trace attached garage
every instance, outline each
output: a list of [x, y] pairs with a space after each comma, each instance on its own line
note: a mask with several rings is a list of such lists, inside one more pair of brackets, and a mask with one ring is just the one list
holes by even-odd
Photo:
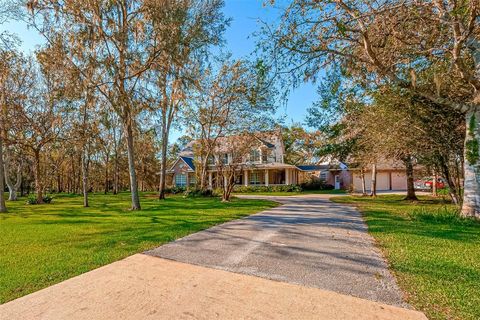
[[404, 172], [396, 171], [398, 172], [393, 172], [391, 173], [392, 177], [392, 190], [406, 190], [407, 188], [407, 178], [405, 173]]
[[[402, 191], [407, 189], [407, 180], [406, 176], [404, 172], [400, 170], [391, 170], [387, 171], [379, 171], [377, 174], [377, 191], [384, 191], [397, 190]], [[353, 174], [353, 187], [356, 192], [361, 192], [362, 188], [362, 184], [359, 171], [355, 171]], [[370, 191], [371, 185], [371, 172], [366, 172], [365, 177], [366, 187], [367, 191]]]

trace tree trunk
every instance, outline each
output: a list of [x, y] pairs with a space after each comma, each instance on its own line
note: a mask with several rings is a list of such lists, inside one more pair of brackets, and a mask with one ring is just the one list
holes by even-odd
[[83, 156], [82, 154], [79, 154], [78, 159], [78, 163], [77, 167], [79, 171], [77, 176], [76, 189], [75, 193], [78, 194], [84, 193], [80, 190], [82, 190], [82, 178]]
[[438, 176], [435, 170], [433, 173], [432, 191], [432, 196], [437, 197], [438, 195], [438, 191], [437, 184]]
[[3, 157], [3, 138], [4, 137], [0, 136], [0, 212], [7, 212], [6, 204], [5, 203], [4, 186], [5, 174], [4, 170]]
[[62, 193], [63, 192], [62, 179], [62, 174], [58, 168], [57, 171], [58, 169], [57, 176], [57, 189], [58, 193]]
[[466, 125], [467, 129], [465, 147], [464, 179], [464, 190], [463, 203], [461, 211], [462, 215], [480, 218], [480, 164], [479, 149], [480, 131], [479, 126], [480, 114], [480, 110], [469, 110], [466, 114]]
[[406, 168], [407, 186], [407, 196], [403, 199], [405, 200], [409, 200], [414, 201], [418, 200], [415, 193], [414, 182], [414, 170], [413, 161], [411, 156], [407, 156], [404, 160], [405, 168]]
[[168, 142], [167, 121], [166, 117], [166, 113], [164, 112], [162, 116], [162, 143], [161, 158], [162, 156], [161, 163], [160, 183], [159, 188], [159, 199], [165, 199], [166, 176], [167, 156]]
[[371, 191], [370, 196], [372, 197], [376, 197], [377, 195], [377, 182], [376, 184], [377, 176], [377, 167], [376, 163], [372, 165], [372, 170], [371, 187]]
[[10, 180], [9, 173], [9, 159], [8, 155], [5, 159], [4, 164], [4, 169], [5, 181], [9, 190], [9, 201], [15, 201], [18, 199], [17, 196], [17, 191], [20, 187], [22, 182], [22, 171], [21, 173], [22, 166], [17, 167], [16, 178], [16, 182], [14, 183]]
[[362, 196], [366, 196], [367, 195], [366, 186], [365, 172], [363, 167], [362, 166], [360, 173], [362, 189]]
[[133, 131], [131, 120], [127, 120], [126, 127], [127, 150], [130, 181], [130, 186], [132, 202], [131, 210], [141, 210], [136, 173], [135, 171], [134, 154]]
[[118, 156], [116, 153], [114, 161], [114, 178], [113, 193], [114, 195], [118, 194], [119, 187], [118, 189], [119, 181], [119, 169]]
[[108, 151], [106, 155], [105, 166], [105, 183], [104, 181], [105, 186], [104, 190], [104, 194], [107, 194], [109, 190], [109, 168], [108, 170], [109, 162], [109, 156]]
[[83, 206], [85, 207], [89, 207], [88, 196], [88, 172], [89, 166], [87, 153], [84, 146], [82, 153], [82, 181], [83, 201]]
[[41, 180], [41, 167], [40, 152], [37, 148], [37, 150], [34, 150], [34, 171], [35, 187], [37, 203], [39, 204], [43, 203], [43, 188]]
[[439, 165], [441, 172], [447, 183], [448, 189], [449, 194], [453, 203], [456, 205], [460, 205], [461, 203], [461, 192], [459, 184], [455, 182], [455, 181], [452, 177], [449, 167], [446, 160], [443, 157], [439, 159]]

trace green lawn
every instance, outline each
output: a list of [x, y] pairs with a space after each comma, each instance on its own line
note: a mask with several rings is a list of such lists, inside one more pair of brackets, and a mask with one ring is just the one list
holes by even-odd
[[146, 194], [142, 196], [143, 211], [128, 211], [130, 194], [106, 195], [95, 194], [90, 197], [90, 208], [83, 208], [81, 196], [58, 195], [54, 197], [54, 202], [49, 205], [25, 205], [25, 198], [15, 202], [8, 202], [9, 213], [0, 215], [0, 304], [128, 256], [157, 246], [175, 239], [226, 221], [242, 217], [278, 205], [269, 201], [235, 199], [226, 205], [216, 198], [203, 198], [185, 199], [179, 196], [171, 197], [164, 201], [157, 201], [154, 194]]
[[402, 196], [388, 195], [373, 199], [366, 197], [343, 197], [333, 198], [335, 202], [356, 204], [363, 213], [371, 234], [377, 241], [384, 253], [401, 287], [406, 294], [408, 302], [426, 314], [429, 319], [480, 319], [480, 222], [458, 217], [453, 206], [437, 199], [422, 196], [421, 201], [414, 203], [402, 201]]
[[298, 195], [319, 194], [334, 194], [332, 195], [346, 194], [346, 190], [310, 190], [312, 191], [291, 192], [252, 192], [238, 193], [234, 193], [234, 195], [252, 195], [271, 196], [293, 196]]

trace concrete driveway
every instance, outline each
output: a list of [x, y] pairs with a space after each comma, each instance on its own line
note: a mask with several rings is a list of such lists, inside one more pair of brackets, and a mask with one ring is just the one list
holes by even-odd
[[402, 295], [379, 250], [375, 248], [373, 240], [367, 233], [367, 228], [358, 211], [351, 207], [330, 202], [328, 194], [288, 197], [255, 197], [278, 201], [284, 205], [245, 218], [227, 223], [196, 233], [145, 253], [150, 255], [182, 262], [256, 276], [274, 280], [329, 290], [344, 294], [397, 306], [406, 306], [402, 299]]

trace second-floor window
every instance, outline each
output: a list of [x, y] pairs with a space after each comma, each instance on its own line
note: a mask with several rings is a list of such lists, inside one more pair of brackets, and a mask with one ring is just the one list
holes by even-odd
[[208, 158], [208, 160], [207, 160], [209, 165], [214, 165], [215, 163], [215, 157], [212, 155], [211, 154]]
[[229, 162], [229, 157], [227, 153], [225, 154], [223, 154], [222, 157], [222, 163], [224, 164], [228, 164]]
[[261, 155], [259, 150], [255, 149], [251, 151], [250, 156], [250, 161], [255, 162], [260, 162], [261, 158]]

